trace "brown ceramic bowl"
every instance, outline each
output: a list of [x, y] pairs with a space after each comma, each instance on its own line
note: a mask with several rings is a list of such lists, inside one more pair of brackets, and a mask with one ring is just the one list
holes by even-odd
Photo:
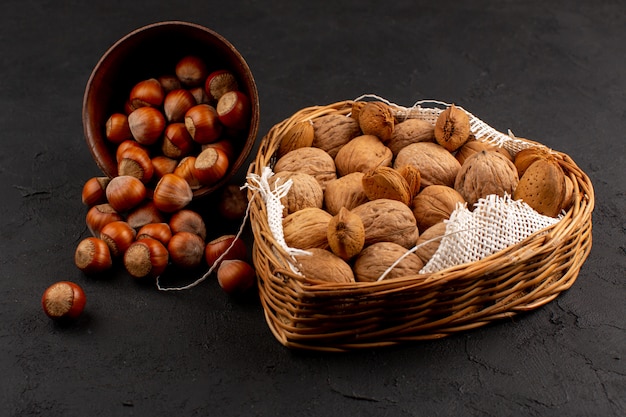
[[194, 197], [206, 195], [220, 188], [239, 170], [246, 160], [255, 143], [259, 125], [259, 101], [257, 88], [252, 74], [245, 60], [230, 42], [212, 30], [196, 24], [178, 21], [167, 21], [148, 25], [131, 32], [119, 40], [109, 48], [96, 65], [92, 72], [85, 89], [82, 114], [85, 138], [95, 161], [104, 174], [110, 177], [117, 176], [117, 165], [115, 157], [116, 145], [108, 141], [105, 135], [105, 125], [108, 118], [113, 112], [123, 112], [124, 104], [133, 85], [142, 80], [167, 74], [174, 74], [175, 65], [181, 57], [188, 55], [195, 55], [203, 58], [211, 70], [222, 68], [230, 69], [237, 78], [240, 90], [247, 94], [251, 103], [251, 119], [247, 131], [241, 132], [232, 140], [236, 155], [231, 161], [228, 173], [217, 183], [194, 190]]

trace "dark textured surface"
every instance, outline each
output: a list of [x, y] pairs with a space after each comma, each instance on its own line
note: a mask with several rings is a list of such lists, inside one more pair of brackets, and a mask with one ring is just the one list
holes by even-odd
[[[0, 154], [1, 272], [2, 285], [0, 337], [0, 416], [295, 415], [394, 416], [622, 416], [626, 414], [626, 203], [625, 192], [626, 12], [622, 1], [425, 2], [400, 0], [392, 2], [328, 2], [324, 7], [298, 2], [223, 1], [155, 2], [7, 1], [0, 19], [0, 122], [3, 146]], [[303, 353], [286, 350], [270, 335], [257, 298], [238, 300], [224, 295], [213, 278], [188, 292], [163, 293], [148, 285], [138, 285], [120, 270], [100, 279], [83, 276], [71, 262], [76, 244], [87, 235], [80, 195], [83, 181], [99, 173], [84, 141], [80, 116], [83, 90], [93, 66], [112, 43], [132, 30], [154, 21], [178, 19], [202, 24], [225, 36], [242, 52], [255, 76], [261, 99], [260, 137], [273, 125], [305, 106], [335, 102], [372, 92], [404, 106], [427, 97], [458, 103], [499, 130], [509, 130], [569, 154], [591, 178], [596, 192], [593, 249], [574, 286], [551, 303], [531, 313], [442, 340], [346, 354]], [[57, 326], [42, 313], [38, 299], [48, 285], [63, 278], [78, 282], [89, 297], [85, 315], [73, 325]]]

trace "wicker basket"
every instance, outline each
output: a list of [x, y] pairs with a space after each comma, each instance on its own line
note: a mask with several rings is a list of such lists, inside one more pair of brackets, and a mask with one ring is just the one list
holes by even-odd
[[[405, 342], [440, 338], [472, 329], [537, 308], [551, 301], [573, 284], [591, 248], [594, 193], [589, 179], [567, 155], [554, 151], [565, 172], [574, 183], [575, 202], [558, 223], [532, 235], [520, 243], [475, 262], [446, 269], [440, 272], [372, 282], [314, 284], [293, 271], [291, 258], [277, 243], [269, 228], [266, 206], [262, 198], [254, 198], [254, 192], [249, 190], [251, 223], [254, 236], [253, 260], [259, 277], [259, 293], [269, 328], [280, 343], [287, 347], [313, 350], [338, 351], [386, 346]], [[282, 134], [294, 124], [304, 120], [312, 120], [330, 113], [349, 115], [353, 101], [344, 101], [329, 105], [305, 108], [272, 128], [262, 140], [255, 160], [250, 166], [248, 174], [260, 175], [265, 167], [273, 167]], [[409, 109], [394, 106], [396, 117], [418, 117], [433, 122], [442, 110], [438, 104], [424, 107], [420, 104]], [[503, 138], [509, 137], [492, 129], [470, 114], [472, 132], [476, 136], [502, 145]], [[503, 140], [513, 154], [523, 147], [544, 145], [522, 139]]]

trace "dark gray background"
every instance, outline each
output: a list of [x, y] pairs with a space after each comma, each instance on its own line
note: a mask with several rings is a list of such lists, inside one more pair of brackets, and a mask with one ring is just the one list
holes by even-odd
[[[2, 285], [0, 333], [0, 415], [90, 416], [191, 416], [199, 415], [307, 416], [622, 416], [626, 414], [625, 250], [625, 193], [626, 9], [622, 1], [341, 1], [323, 2], [237, 1], [19, 1], [5, 1], [0, 20], [0, 125], [2, 129], [0, 160], [0, 262]], [[82, 95], [91, 70], [108, 47], [131, 30], [156, 21], [179, 19], [205, 25], [229, 39], [246, 58], [255, 76], [261, 99], [260, 138], [275, 124], [305, 106], [330, 103], [372, 92], [406, 107], [421, 99], [437, 99], [461, 105], [499, 130], [534, 139], [570, 155], [591, 178], [596, 190], [593, 249], [573, 287], [549, 304], [529, 314], [440, 340], [343, 355], [289, 351], [272, 338], [256, 296], [233, 300], [220, 290], [214, 278], [187, 292], [163, 293], [148, 285], [138, 285], [120, 270], [100, 279], [85, 277], [72, 265], [75, 245], [87, 234], [80, 194], [85, 179], [100, 174], [84, 142], [81, 118]], [[74, 325], [58, 326], [46, 318], [39, 305], [42, 292], [52, 281], [72, 279], [84, 287], [88, 298], [86, 314]]]

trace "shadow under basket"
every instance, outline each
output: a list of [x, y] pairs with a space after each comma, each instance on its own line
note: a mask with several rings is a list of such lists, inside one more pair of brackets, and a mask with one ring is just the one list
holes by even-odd
[[[438, 272], [372, 282], [338, 283], [313, 283], [290, 268], [294, 261], [278, 243], [270, 230], [265, 202], [249, 189], [251, 223], [254, 236], [253, 258], [259, 279], [259, 293], [267, 323], [273, 334], [282, 345], [290, 348], [325, 351], [343, 351], [364, 348], [375, 348], [413, 341], [436, 339], [477, 328], [493, 322], [535, 309], [553, 300], [574, 283], [592, 245], [592, 213], [594, 205], [594, 191], [589, 179], [568, 155], [552, 151], [566, 174], [574, 183], [574, 201], [569, 209], [556, 224], [533, 234], [516, 244], [478, 261], [452, 267]], [[262, 140], [254, 162], [249, 167], [248, 174], [261, 175], [264, 167], [273, 167], [282, 135], [296, 123], [335, 113], [345, 115], [350, 113], [353, 101], [342, 101], [330, 105], [305, 108], [273, 127]], [[392, 106], [403, 117], [415, 117], [434, 122], [442, 109], [435, 106], [406, 109]], [[488, 127], [470, 114], [472, 132], [475, 136], [489, 139], [510, 137]], [[508, 149], [514, 154], [522, 148], [544, 145], [516, 137]], [[488, 128], [478, 136], [476, 129]]]

